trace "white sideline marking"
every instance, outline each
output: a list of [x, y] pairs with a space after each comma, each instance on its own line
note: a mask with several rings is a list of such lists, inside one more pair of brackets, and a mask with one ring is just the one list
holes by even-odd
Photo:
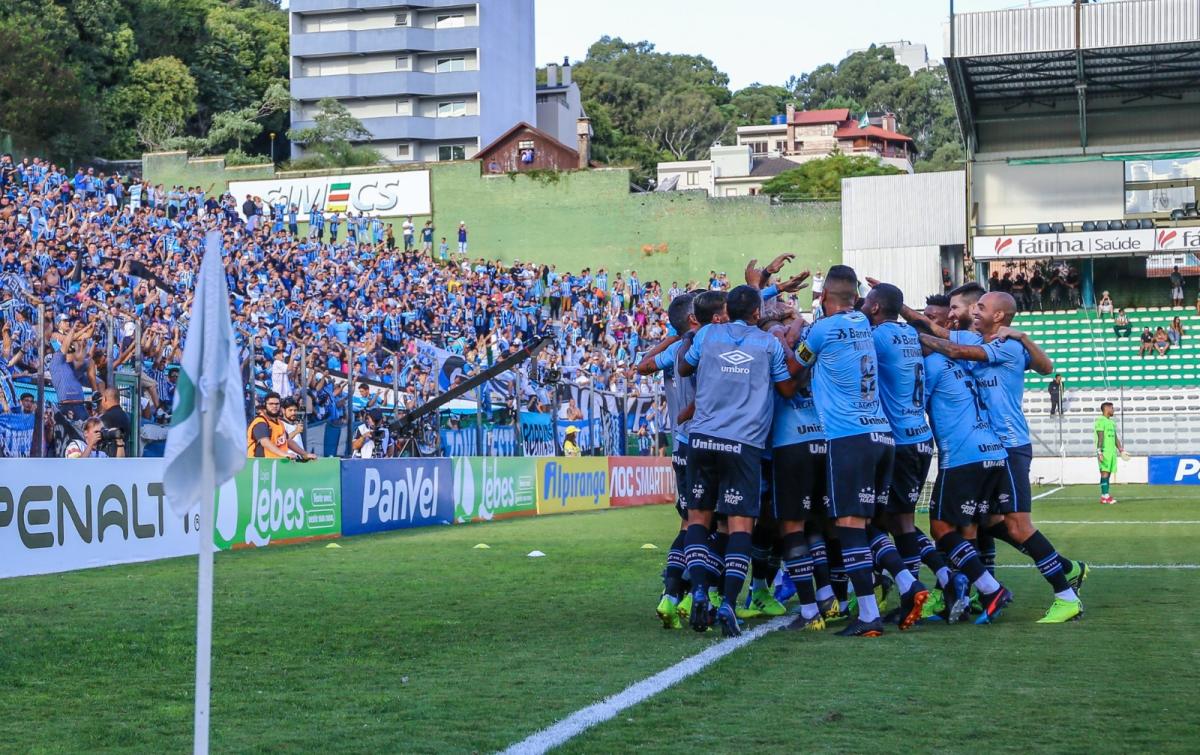
[[1200, 525], [1200, 520], [1039, 520], [1037, 524], [1074, 525], [1188, 525]]
[[[1133, 570], [1154, 569], [1177, 570], [1200, 570], [1200, 564], [1132, 564], [1128, 563], [1122, 564], [1093, 564], [1089, 563], [1087, 568], [1102, 570]], [[1035, 568], [1035, 564], [997, 564], [995, 568]]]
[[1035, 501], [1047, 497], [1064, 489], [1064, 486], [1060, 486], [1051, 490], [1044, 492], [1032, 497], [1030, 501]]
[[551, 726], [536, 733], [503, 751], [502, 755], [539, 755], [560, 746], [589, 728], [613, 718], [619, 713], [665, 690], [751, 642], [785, 626], [795, 616], [784, 616], [769, 621], [736, 637], [718, 642], [702, 652], [688, 658], [595, 704], [580, 710]]

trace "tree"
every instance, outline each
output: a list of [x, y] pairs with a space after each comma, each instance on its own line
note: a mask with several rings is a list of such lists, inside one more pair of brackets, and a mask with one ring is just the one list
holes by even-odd
[[768, 124], [772, 116], [785, 113], [787, 105], [792, 99], [792, 94], [786, 87], [754, 83], [734, 93], [727, 109], [731, 121], [736, 126]]
[[181, 132], [188, 118], [196, 112], [196, 84], [186, 66], [176, 57], [164, 57], [134, 63], [127, 82], [114, 89], [104, 102], [106, 124], [108, 128], [110, 149], [118, 157], [135, 157], [137, 153], [137, 133], [141, 123], [143, 132], [152, 132], [157, 135]]
[[639, 132], [649, 143], [659, 145], [676, 160], [691, 160], [706, 157], [709, 148], [725, 131], [728, 123], [716, 105], [702, 93], [691, 91], [671, 93], [661, 98], [645, 112], [639, 122]]
[[764, 194], [787, 201], [820, 200], [840, 200], [842, 178], [902, 174], [902, 170], [869, 156], [849, 156], [835, 152], [828, 157], [805, 162], [794, 169], [785, 171], [764, 183], [762, 190]]
[[289, 139], [304, 146], [305, 150], [312, 154], [302, 161], [302, 166], [311, 168], [360, 166], [376, 164], [382, 159], [378, 151], [366, 146], [356, 146], [353, 142], [370, 138], [371, 134], [358, 119], [351, 115], [345, 106], [333, 98], [324, 98], [318, 102], [319, 112], [314, 119], [314, 126], [302, 129], [291, 129], [287, 135]]

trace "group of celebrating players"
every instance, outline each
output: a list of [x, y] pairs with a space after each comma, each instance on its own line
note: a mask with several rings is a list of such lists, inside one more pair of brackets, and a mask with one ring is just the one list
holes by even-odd
[[[1017, 308], [1012, 296], [970, 283], [928, 300], [922, 314], [906, 307], [898, 287], [868, 279], [872, 287], [863, 299], [855, 270], [840, 264], [829, 269], [819, 296], [824, 316], [810, 324], [778, 297], [803, 285], [807, 272], [775, 285], [767, 285], [790, 256], [784, 255], [763, 270], [748, 270], [748, 283], [728, 291], [689, 292], [672, 300], [667, 311], [673, 334], [650, 351], [638, 368], [644, 373], [663, 371], [674, 430], [678, 509], [683, 520], [669, 552], [657, 614], [667, 629], [689, 625], [700, 633], [718, 625], [727, 637], [741, 634], [740, 619], [789, 613], [784, 603], [796, 595], [790, 630], [820, 631], [831, 621], [847, 621], [839, 636], [879, 637], [889, 622], [906, 631], [923, 620], [992, 622], [1014, 598], [993, 572], [997, 539], [1032, 559], [1054, 593], [1054, 601], [1039, 623], [1063, 623], [1083, 616], [1078, 592], [1087, 576], [1087, 564], [1062, 556], [1032, 522], [1030, 475], [1032, 448], [1022, 405], [1025, 371], [1052, 372], [1051, 360], [1024, 334], [1010, 327]], [[917, 526], [915, 513], [937, 444], [938, 470], [929, 505], [929, 534]], [[900, 605], [883, 617], [880, 608], [894, 586]], [[919, 577], [922, 563], [933, 573], [937, 589], [929, 590]], [[748, 576], [752, 585], [744, 605], [737, 603]]]

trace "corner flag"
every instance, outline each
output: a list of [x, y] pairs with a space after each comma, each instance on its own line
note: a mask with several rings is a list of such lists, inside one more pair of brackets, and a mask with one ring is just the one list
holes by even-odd
[[197, 613], [194, 753], [208, 753], [211, 656], [213, 559], [213, 510], [217, 487], [234, 476], [245, 465], [247, 428], [243, 405], [243, 387], [229, 309], [229, 297], [223, 266], [218, 231], [209, 231], [195, 292], [165, 454], [164, 493], [175, 512], [184, 513], [197, 504], [200, 508]]

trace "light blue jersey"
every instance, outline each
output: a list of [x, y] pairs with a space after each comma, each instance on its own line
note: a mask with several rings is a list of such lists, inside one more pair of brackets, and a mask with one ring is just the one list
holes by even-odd
[[803, 364], [813, 367], [812, 391], [828, 440], [874, 432], [885, 433], [890, 431], [890, 425], [881, 407], [878, 395], [878, 366], [871, 327], [865, 315], [856, 311], [845, 311], [822, 318], [812, 325], [799, 347], [798, 357]]
[[680, 403], [679, 384], [689, 379], [680, 378], [676, 369], [676, 360], [681, 348], [683, 340], [673, 343], [657, 355], [654, 361], [655, 365], [662, 373], [664, 381], [664, 390], [670, 422], [674, 430], [673, 436], [676, 442], [676, 448], [686, 444], [687, 438], [686, 429], [681, 433], [676, 419], [685, 404]]
[[782, 345], [776, 338], [757, 328], [739, 321], [707, 325], [698, 331], [685, 356], [686, 361], [696, 369], [696, 406], [689, 432], [743, 443], [762, 449], [765, 445], [770, 431], [773, 414], [773, 383], [786, 381], [790, 378]]
[[897, 444], [906, 445], [927, 441], [933, 436], [925, 417], [924, 400], [924, 361], [917, 331], [907, 324], [889, 321], [874, 328], [873, 335], [879, 368], [880, 396], [883, 410], [890, 423]]
[[936, 353], [925, 358], [925, 391], [930, 422], [938, 449], [939, 468], [948, 469], [980, 461], [998, 460], [1007, 458], [1005, 450], [988, 422], [985, 408], [977, 390], [972, 373], [957, 361]]
[[792, 398], [786, 398], [777, 394], [774, 399], [774, 414], [771, 435], [771, 445], [776, 448], [808, 442], [825, 440], [825, 431], [812, 396], [810, 392], [798, 390]]
[[966, 331], [951, 332], [951, 340], [961, 344], [982, 346], [987, 355], [989, 361], [968, 363], [976, 379], [979, 392], [987, 409], [988, 418], [993, 430], [1007, 449], [1031, 444], [1028, 424], [1023, 412], [1024, 373], [1029, 367], [1031, 356], [1020, 342], [1012, 339], [998, 339], [985, 343], [979, 333]]

